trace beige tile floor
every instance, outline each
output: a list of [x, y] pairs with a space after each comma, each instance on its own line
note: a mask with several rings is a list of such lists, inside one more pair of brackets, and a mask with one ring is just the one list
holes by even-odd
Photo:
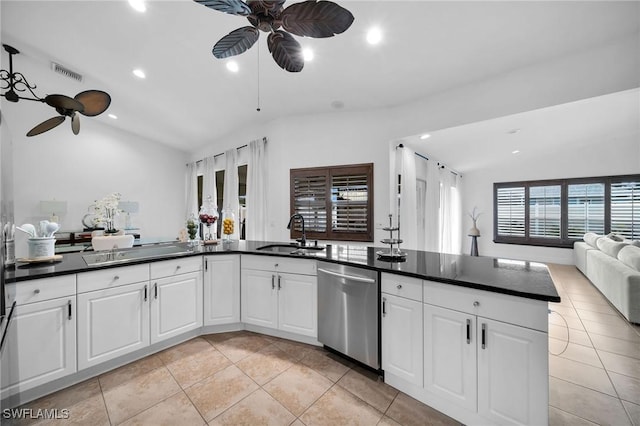
[[[70, 410], [70, 419], [57, 421], [65, 425], [317, 425], [453, 425], [457, 422], [379, 381], [376, 376], [320, 348], [247, 332], [233, 332], [200, 337], [25, 405], [33, 409], [53, 408]], [[549, 355], [550, 374], [550, 425], [640, 425], [640, 327], [629, 325], [573, 266], [549, 265], [552, 275], [563, 300], [561, 304], [550, 304], [550, 353], [561, 353], [568, 332], [562, 317], [568, 324], [569, 344], [561, 355]]]

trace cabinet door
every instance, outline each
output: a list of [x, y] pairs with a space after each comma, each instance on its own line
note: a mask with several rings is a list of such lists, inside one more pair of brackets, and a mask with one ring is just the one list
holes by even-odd
[[476, 316], [427, 304], [424, 304], [424, 386], [426, 390], [473, 411], [477, 411], [476, 334]]
[[152, 344], [194, 329], [201, 327], [203, 323], [203, 289], [201, 272], [192, 272], [187, 274], [183, 274], [152, 281], [150, 298], [151, 339]]
[[276, 285], [279, 291], [278, 296], [278, 311], [279, 329], [289, 332], [313, 337], [317, 337], [317, 276], [280, 273], [276, 278], [277, 281]]
[[149, 286], [147, 281], [118, 287], [85, 293], [78, 295], [78, 364], [80, 370], [145, 347], [149, 345]]
[[6, 337], [5, 348], [2, 359], [2, 370], [3, 382], [6, 386], [2, 391], [2, 398], [43, 384], [76, 372], [76, 297], [72, 296], [24, 305], [18, 305], [15, 310], [10, 329]]
[[478, 317], [478, 413], [495, 424], [548, 424], [548, 335], [544, 333], [526, 328]]
[[422, 387], [423, 379], [423, 368], [422, 303], [412, 300], [382, 293], [382, 343], [382, 369], [417, 386]]
[[241, 276], [242, 322], [276, 329], [278, 325], [278, 291], [276, 285], [276, 272], [246, 269], [242, 269]]
[[236, 323], [240, 322], [240, 264], [238, 255], [218, 255], [205, 257], [204, 286], [204, 325], [215, 325]]

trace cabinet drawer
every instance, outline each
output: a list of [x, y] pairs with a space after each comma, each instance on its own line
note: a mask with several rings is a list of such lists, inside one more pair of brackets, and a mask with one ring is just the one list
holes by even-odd
[[17, 305], [21, 305], [48, 300], [61, 297], [74, 296], [76, 292], [76, 275], [67, 275], [56, 277], [39, 279], [8, 284], [6, 288], [8, 302], [16, 299]]
[[82, 293], [97, 290], [116, 287], [119, 286], [149, 280], [149, 265], [146, 264], [132, 266], [113, 268], [78, 274], [77, 278], [78, 282], [78, 293]]
[[265, 256], [243, 255], [241, 258], [241, 265], [242, 269], [249, 269], [260, 270], [309, 275], [317, 275], [316, 261], [309, 259], [294, 259], [282, 257], [270, 256]]
[[382, 273], [381, 282], [381, 292], [398, 296], [417, 301], [422, 302], [423, 292], [423, 283], [420, 279], [385, 273]]
[[164, 277], [170, 277], [175, 275], [199, 271], [202, 270], [202, 256], [196, 256], [192, 257], [188, 257], [164, 261], [150, 263], [150, 273], [151, 279], [156, 279]]
[[547, 302], [458, 286], [428, 281], [424, 281], [424, 303], [430, 304], [504, 322], [518, 325], [546, 332], [548, 328], [548, 306]]

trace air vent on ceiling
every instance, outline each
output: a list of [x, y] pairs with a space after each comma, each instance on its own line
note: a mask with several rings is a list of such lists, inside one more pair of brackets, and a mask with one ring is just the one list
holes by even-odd
[[82, 75], [67, 68], [57, 63], [53, 62], [51, 63], [52, 69], [53, 71], [57, 73], [73, 79], [81, 83], [83, 79]]

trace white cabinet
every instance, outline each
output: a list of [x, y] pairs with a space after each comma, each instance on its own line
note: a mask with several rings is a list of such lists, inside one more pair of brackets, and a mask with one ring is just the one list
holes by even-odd
[[478, 334], [480, 338], [478, 344], [478, 410], [481, 415], [496, 424], [529, 424], [540, 425], [548, 422], [548, 337], [546, 333], [480, 317], [478, 317]]
[[149, 325], [149, 286], [148, 281], [131, 284], [78, 294], [78, 363], [79, 369], [87, 368], [136, 350], [141, 349], [149, 345], [150, 340]]
[[158, 262], [150, 264], [150, 275], [152, 279], [151, 284], [150, 307], [151, 344], [155, 343], [201, 327], [203, 323], [203, 287], [201, 266], [203, 258], [197, 257]]
[[236, 323], [240, 322], [240, 255], [213, 255], [215, 256], [204, 256], [204, 325], [219, 325]]
[[315, 261], [303, 259], [295, 260], [276, 257], [242, 256], [241, 282], [242, 322], [246, 323], [312, 337], [317, 337], [317, 281]]
[[475, 316], [453, 310], [430, 305], [424, 303], [424, 386], [426, 390], [473, 411], [477, 411], [476, 336], [476, 320]]
[[17, 303], [9, 332], [6, 337], [5, 348], [2, 359], [2, 372], [3, 380], [2, 399], [76, 372], [76, 316], [75, 275], [71, 275], [9, 284], [6, 292], [14, 296]]
[[152, 286], [153, 297], [151, 298], [150, 309], [151, 339], [152, 344], [197, 328], [201, 327], [203, 323], [203, 297], [202, 274], [197, 271], [154, 280]]
[[382, 369], [387, 373], [393, 374], [417, 386], [422, 386], [423, 380], [423, 365], [422, 302], [382, 293], [382, 318], [381, 325], [382, 347]]

